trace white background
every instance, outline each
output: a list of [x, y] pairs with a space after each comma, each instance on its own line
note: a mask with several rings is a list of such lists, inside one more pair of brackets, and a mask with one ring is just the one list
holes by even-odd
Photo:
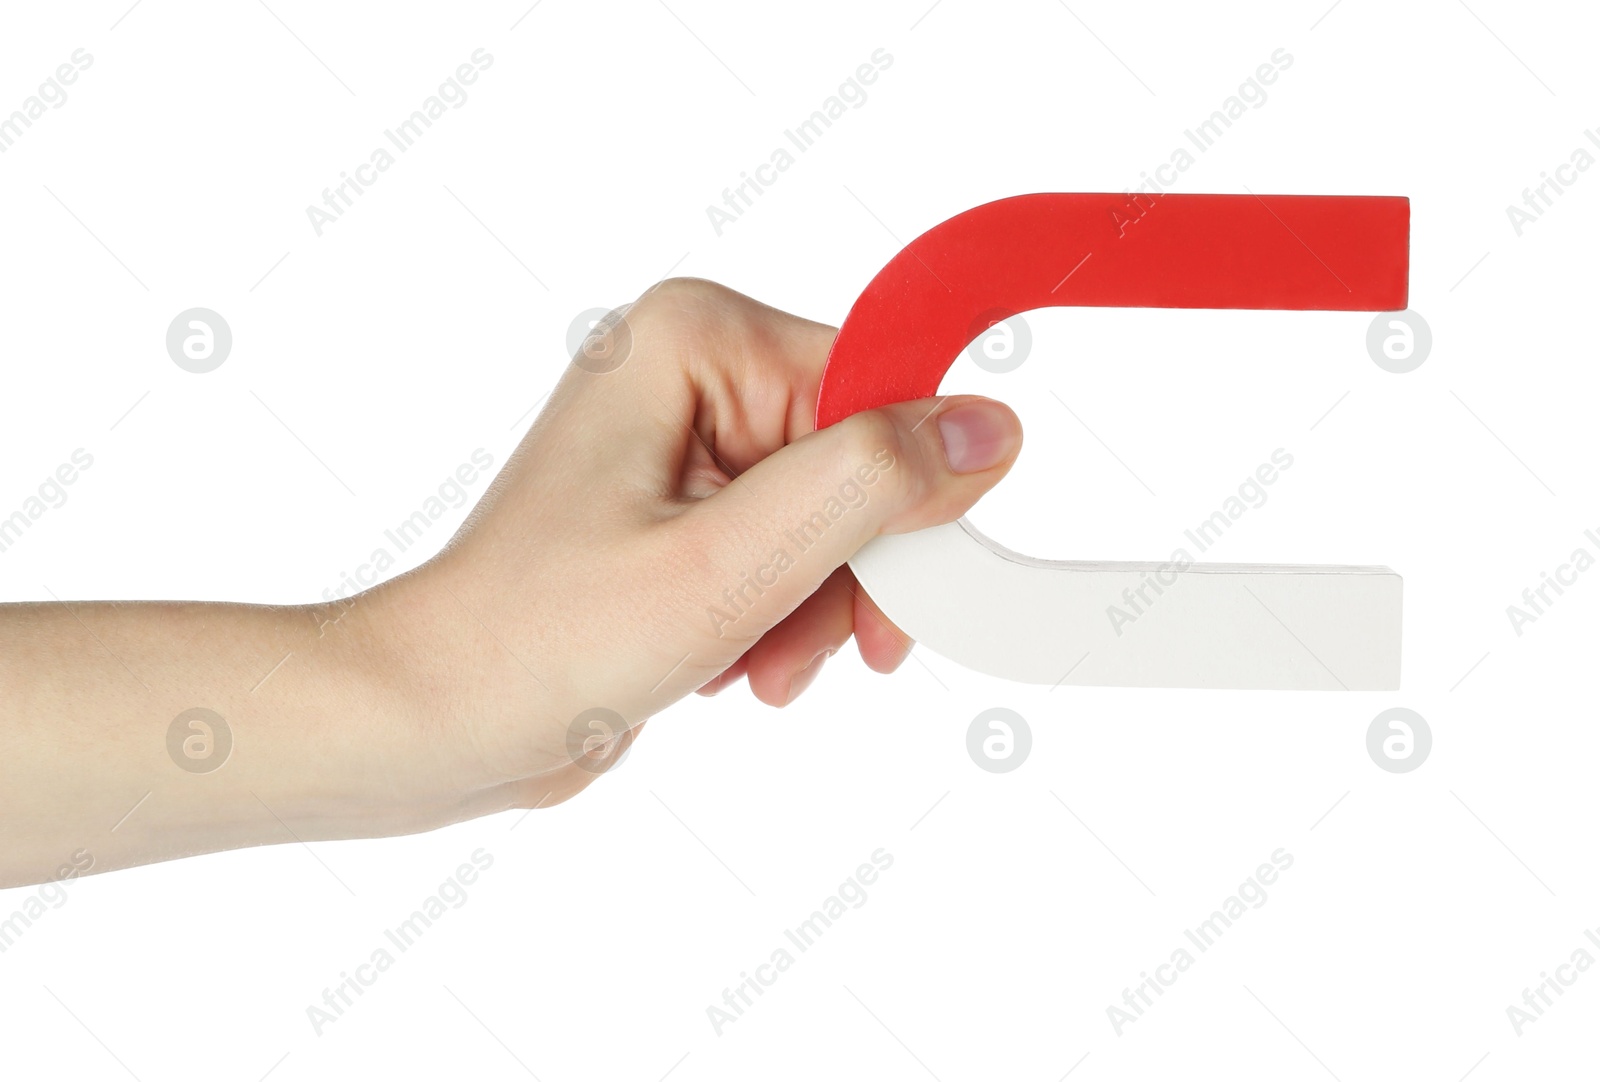
[[[1586, 575], [1518, 637], [1505, 611], [1597, 529], [1593, 254], [1600, 170], [1588, 172], [1518, 237], [1504, 210], [1582, 144], [1595, 115], [1594, 16], [1570, 4], [1306, 4], [812, 3], [791, 8], [694, 0], [621, 4], [329, 5], [119, 1], [6, 7], [0, 33], [0, 114], [15, 108], [80, 46], [95, 58], [68, 94], [2, 155], [0, 513], [10, 514], [78, 447], [95, 463], [0, 561], [4, 599], [167, 598], [311, 602], [353, 568], [480, 446], [502, 464], [567, 362], [564, 335], [577, 312], [626, 302], [667, 272], [713, 278], [787, 310], [834, 323], [900, 244], [970, 205], [1027, 191], [1121, 191], [1154, 168], [1279, 47], [1294, 63], [1172, 190], [1408, 195], [1412, 201], [1411, 304], [1433, 327], [1434, 352], [1418, 371], [1392, 376], [1366, 355], [1367, 313], [1053, 312], [1032, 313], [1033, 355], [1006, 377], [958, 361], [946, 387], [1005, 397], [1029, 431], [1022, 463], [972, 517], [995, 539], [1039, 557], [1160, 559], [1280, 446], [1296, 462], [1206, 559], [1387, 564], [1406, 577], [1403, 690], [1347, 694], [1032, 688], [979, 677], [923, 650], [887, 679], [842, 653], [799, 705], [775, 713], [739, 691], [667, 711], [614, 774], [560, 809], [488, 818], [416, 838], [248, 850], [84, 879], [0, 958], [0, 1061], [10, 1075], [149, 1079], [427, 1077], [582, 1079], [1221, 1077], [1292, 1079], [1569, 1077], [1592, 1065], [1600, 975], [1590, 971], [1519, 1037], [1505, 1011], [1600, 927], [1593, 666], [1600, 571]], [[304, 212], [480, 46], [495, 60], [455, 108], [319, 238]], [[495, 859], [468, 897], [319, 1037], [305, 1011], [480, 847]], [[720, 1037], [705, 1013], [880, 846], [895, 860], [869, 893]], [[1280, 846], [1295, 864], [1138, 1022], [1117, 1035], [1106, 1012]], [[705, 213], [880, 47], [894, 59], [866, 96], [719, 237]], [[192, 376], [166, 356], [167, 323], [195, 305], [221, 312], [236, 340], [221, 369]], [[1367, 757], [1367, 724], [1392, 705], [1426, 716], [1435, 747], [1416, 772], [1388, 774]], [[1032, 756], [1009, 775], [979, 771], [965, 751], [968, 723], [998, 705], [1031, 723]], [[400, 568], [422, 561], [469, 510], [463, 503]], [[24, 903], [25, 890], [0, 892], [0, 918]]]

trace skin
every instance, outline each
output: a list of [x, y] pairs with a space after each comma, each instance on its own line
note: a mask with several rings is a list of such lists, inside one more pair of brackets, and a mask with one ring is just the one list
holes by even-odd
[[[900, 403], [812, 432], [818, 384], [836, 329], [780, 312], [711, 282], [676, 278], [659, 284], [601, 324], [554, 390], [544, 410], [451, 543], [425, 566], [334, 605], [272, 607], [237, 604], [59, 602], [0, 606], [0, 887], [252, 845], [412, 833], [507, 809], [547, 807], [577, 794], [638, 737], [646, 719], [694, 691], [715, 695], [744, 679], [760, 702], [783, 707], [815, 679], [825, 660], [853, 637], [867, 666], [887, 674], [904, 660], [912, 644], [871, 604], [844, 564], [870, 538], [955, 520], [1007, 472], [1021, 446], [1020, 424], [1008, 408], [983, 398], [955, 397]], [[218, 733], [191, 727], [188, 753], [168, 754], [168, 727], [179, 714], [198, 706], [221, 714], [233, 746], [222, 761]], [[796, 544], [799, 526], [830, 506], [840, 514]]]

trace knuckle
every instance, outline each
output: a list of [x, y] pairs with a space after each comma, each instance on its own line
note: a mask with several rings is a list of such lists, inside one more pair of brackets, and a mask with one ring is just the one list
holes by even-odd
[[675, 314], [696, 313], [724, 306], [732, 291], [710, 280], [691, 277], [673, 277], [659, 281], [644, 291], [635, 303], [635, 307], [646, 312], [670, 312]]
[[868, 410], [841, 421], [841, 469], [852, 476], [860, 477], [863, 470], [872, 477], [874, 485], [896, 496], [907, 497], [916, 495], [917, 472], [910, 465], [905, 436], [893, 417], [883, 410]]
[[665, 279], [650, 287], [625, 309], [626, 317], [636, 336], [670, 351], [684, 350], [730, 320], [738, 311], [731, 300], [738, 295], [719, 284], [700, 278], [679, 277]]
[[888, 449], [892, 452], [900, 443], [898, 425], [882, 410], [866, 410], [843, 420], [842, 446], [845, 453], [851, 460], [869, 459], [880, 449]]

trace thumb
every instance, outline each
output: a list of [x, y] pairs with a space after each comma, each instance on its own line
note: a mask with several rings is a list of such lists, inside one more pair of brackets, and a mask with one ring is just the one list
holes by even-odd
[[1007, 473], [1021, 448], [1022, 431], [1015, 413], [999, 402], [971, 395], [904, 402], [857, 414], [801, 438], [765, 458], [684, 517], [697, 521], [691, 531], [711, 582], [704, 583], [717, 636], [735, 644], [751, 642], [788, 615], [869, 540], [882, 534], [907, 532], [956, 520]]

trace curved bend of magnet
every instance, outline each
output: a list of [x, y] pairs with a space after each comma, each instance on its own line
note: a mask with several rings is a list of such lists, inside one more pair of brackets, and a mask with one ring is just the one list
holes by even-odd
[[[1402, 197], [1163, 194], [1125, 236], [1126, 194], [1028, 194], [984, 204], [940, 224], [910, 243], [879, 272], [852, 306], [832, 347], [820, 386], [816, 425], [823, 428], [861, 410], [937, 394], [941, 380], [962, 350], [993, 323], [1031, 309], [1056, 306], [1392, 311], [1406, 308], [1409, 260], [1409, 201]], [[1058, 685], [1356, 690], [1391, 690], [1399, 687], [1401, 579], [1386, 567], [1050, 561], [1024, 557], [983, 536], [964, 519], [926, 530], [874, 539], [849, 562], [860, 582], [884, 613], [916, 641], [973, 670], [1018, 681]], [[1115, 622], [1107, 614], [1114, 605], [1135, 619]]]

